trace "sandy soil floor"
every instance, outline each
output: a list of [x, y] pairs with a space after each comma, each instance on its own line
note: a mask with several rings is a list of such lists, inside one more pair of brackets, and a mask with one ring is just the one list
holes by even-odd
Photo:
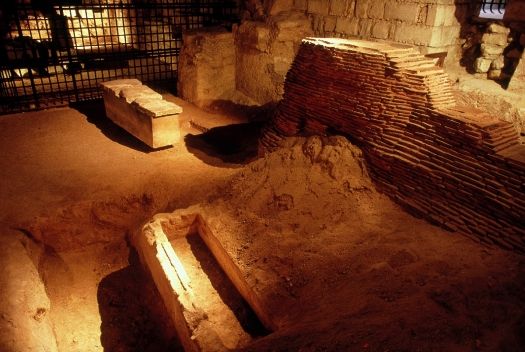
[[314, 351], [320, 350], [343, 351], [521, 351], [525, 346], [525, 257], [498, 249], [486, 247], [458, 234], [448, 232], [409, 215], [376, 189], [367, 174], [365, 163], [360, 150], [341, 137], [288, 140], [290, 145], [250, 164], [231, 179], [228, 185], [205, 203], [174, 214], [200, 212], [241, 271], [254, 292], [258, 295], [277, 328], [275, 332], [249, 345], [245, 350]]
[[279, 327], [276, 332], [255, 341], [247, 350], [358, 351], [520, 351], [525, 350], [525, 258], [496, 248], [488, 248], [461, 236], [445, 232], [405, 213], [385, 196], [378, 193], [367, 176], [357, 148], [341, 142], [296, 142], [283, 151], [245, 166], [255, 155], [258, 124], [240, 124], [228, 127], [217, 126], [246, 121], [237, 117], [206, 113], [169, 96], [184, 106], [184, 134], [191, 133], [174, 148], [151, 152], [105, 119], [100, 104], [91, 103], [69, 108], [0, 117], [0, 177], [0, 226], [23, 233], [51, 300], [51, 314], [60, 351], [163, 351], [179, 349], [150, 280], [141, 270], [125, 238], [154, 214], [199, 204], [211, 219], [221, 219], [216, 228], [226, 248], [264, 301]]
[[[163, 320], [144, 313], [159, 300], [149, 279], [144, 277], [139, 264], [130, 260], [130, 249], [126, 241], [126, 235], [155, 213], [187, 206], [203, 199], [248, 159], [255, 155], [256, 128], [246, 125], [237, 125], [227, 129], [213, 127], [245, 122], [238, 117], [204, 112], [173, 97], [167, 96], [184, 107], [182, 127], [185, 139], [173, 148], [151, 151], [106, 119], [101, 102], [83, 104], [69, 108], [4, 116], [0, 117], [0, 180], [0, 228], [22, 232], [30, 244], [26, 244], [45, 284], [51, 301], [51, 314], [60, 351], [163, 351], [173, 344], [173, 332], [163, 334]], [[209, 131], [205, 138], [197, 136], [204, 129]], [[196, 122], [200, 131], [191, 127], [190, 121]]]

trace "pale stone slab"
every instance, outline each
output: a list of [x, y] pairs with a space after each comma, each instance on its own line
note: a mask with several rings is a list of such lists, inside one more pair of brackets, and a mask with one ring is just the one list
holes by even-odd
[[104, 82], [101, 85], [104, 91], [104, 103], [107, 117], [134, 136], [152, 148], [158, 148], [175, 144], [180, 140], [180, 130], [179, 115], [182, 111], [181, 107], [163, 99], [161, 95], [137, 80], [130, 79], [128, 80], [119, 80]]
[[125, 86], [120, 89], [118, 96], [122, 98], [125, 98], [126, 102], [130, 103], [134, 102], [137, 98], [144, 98], [147, 100], [163, 100], [162, 95], [156, 92], [147, 86], [142, 85], [140, 86]]
[[[207, 275], [193, 265], [191, 260], [179, 243], [188, 241], [185, 237], [195, 235], [200, 237], [210, 254], [215, 258], [225, 275], [222, 279], [230, 282], [237, 292], [251, 307], [266, 328], [271, 331], [277, 328], [271, 317], [267, 312], [261, 300], [243, 272], [236, 264], [205, 219], [198, 206], [168, 214], [158, 214], [132, 236], [131, 241], [137, 252], [144, 267], [151, 275], [166, 307], [185, 351], [227, 351], [241, 347], [252, 339], [235, 339], [245, 334], [240, 326], [231, 320], [234, 314], [220, 308], [223, 302], [210, 308], [209, 301], [214, 301], [213, 295], [217, 295], [211, 287], [204, 291], [206, 287], [205, 280], [200, 279], [199, 275]], [[225, 338], [225, 334], [218, 329], [216, 323], [210, 323], [213, 319], [203, 318], [221, 313], [225, 315], [220, 326], [221, 330], [226, 329], [230, 338]]]

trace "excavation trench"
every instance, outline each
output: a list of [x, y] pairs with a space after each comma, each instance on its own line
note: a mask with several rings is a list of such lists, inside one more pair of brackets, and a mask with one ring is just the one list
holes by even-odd
[[87, 202], [52, 211], [49, 215], [40, 217], [24, 230], [22, 240], [28, 255], [36, 267], [50, 302], [49, 311], [43, 312], [51, 323], [56, 341], [41, 341], [48, 351], [55, 351], [51, 346], [56, 344], [59, 352], [124, 351], [183, 351], [162, 301], [149, 275], [140, 264], [134, 248], [129, 245], [127, 235], [133, 229], [150, 217], [157, 207], [139, 197], [130, 196], [124, 199], [99, 202]]
[[[26, 230], [24, 243], [29, 256], [37, 268], [51, 304], [48, 314], [55, 334], [58, 351], [159, 351], [206, 350], [242, 348], [257, 338], [268, 334], [270, 323], [260, 304], [244, 282], [238, 270], [199, 216], [193, 215], [190, 222], [160, 226], [162, 237], [161, 253], [168, 259], [169, 267], [165, 266], [158, 253], [129, 233], [141, 233], [139, 224], [147, 221], [158, 208], [131, 196], [128, 201], [84, 204], [61, 210], [52, 215], [39, 219]], [[180, 286], [175, 290], [168, 287], [172, 282], [174, 274]], [[263, 324], [251, 306], [263, 316]]]
[[235, 349], [245, 347], [255, 339], [268, 334], [272, 324], [255, 294], [249, 288], [236, 266], [200, 216], [195, 214], [189, 214], [181, 218], [162, 214], [144, 227], [143, 231], [135, 235], [133, 240], [143, 264], [151, 274], [174, 324], [182, 344], [186, 350], [199, 350], [206, 351]]

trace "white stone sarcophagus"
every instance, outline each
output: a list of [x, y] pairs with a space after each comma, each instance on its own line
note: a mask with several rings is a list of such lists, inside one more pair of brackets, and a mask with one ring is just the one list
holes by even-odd
[[158, 148], [172, 145], [178, 142], [180, 138], [180, 127], [179, 116], [182, 112], [182, 108], [175, 104], [164, 100], [162, 96], [136, 79], [120, 79], [101, 83], [106, 114], [109, 119], [152, 148]]

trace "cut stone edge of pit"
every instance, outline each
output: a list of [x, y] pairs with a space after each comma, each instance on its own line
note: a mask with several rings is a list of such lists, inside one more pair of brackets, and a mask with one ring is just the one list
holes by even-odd
[[[168, 314], [174, 325], [182, 345], [186, 351], [199, 351], [205, 349], [205, 342], [201, 342], [195, 333], [199, 327], [199, 323], [202, 319], [203, 313], [195, 303], [195, 298], [189, 284], [189, 280], [170, 242], [173, 239], [186, 236], [192, 233], [198, 234], [238, 292], [251, 307], [261, 322], [268, 331], [276, 331], [276, 325], [266, 311], [261, 301], [246, 281], [241, 272], [210, 228], [202, 215], [197, 212], [188, 211], [163, 214], [158, 214], [133, 235], [131, 240], [145, 269], [150, 273], [166, 307]], [[164, 224], [169, 224], [170, 229], [169, 234], [163, 228]]]

